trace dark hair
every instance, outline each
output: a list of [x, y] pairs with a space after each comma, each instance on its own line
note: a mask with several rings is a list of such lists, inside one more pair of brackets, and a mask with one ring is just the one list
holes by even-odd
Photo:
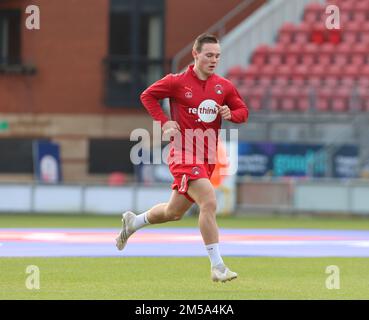
[[196, 50], [197, 52], [201, 52], [203, 44], [208, 43], [219, 43], [219, 41], [217, 37], [215, 35], [209, 34], [204, 33], [204, 34], [199, 35], [196, 39], [193, 46], [193, 50]]

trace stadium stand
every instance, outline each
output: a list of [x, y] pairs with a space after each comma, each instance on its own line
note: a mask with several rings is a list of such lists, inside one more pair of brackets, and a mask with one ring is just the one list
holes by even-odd
[[[325, 3], [310, 3], [306, 5], [299, 24], [288, 22], [283, 24], [278, 33], [274, 45], [260, 45], [252, 54], [250, 64], [246, 67], [236, 66], [229, 71], [228, 77], [237, 84], [243, 97], [253, 111], [309, 112], [314, 110], [323, 112], [338, 113], [369, 110], [368, 96], [369, 82], [369, 2], [352, 0], [336, 0]], [[325, 25], [328, 15], [325, 11], [327, 4], [335, 4], [339, 6], [340, 12], [340, 29], [328, 29]]]

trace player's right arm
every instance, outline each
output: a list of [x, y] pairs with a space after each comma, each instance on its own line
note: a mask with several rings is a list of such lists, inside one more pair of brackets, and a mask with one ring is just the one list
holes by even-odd
[[141, 94], [140, 98], [142, 103], [153, 119], [160, 122], [162, 126], [169, 121], [167, 116], [162, 109], [159, 101], [165, 98], [169, 98], [172, 93], [172, 74], [168, 74], [168, 75], [161, 79], [157, 81], [150, 86]]

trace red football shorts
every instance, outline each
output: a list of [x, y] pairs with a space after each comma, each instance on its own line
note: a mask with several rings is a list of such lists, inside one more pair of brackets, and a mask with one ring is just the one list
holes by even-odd
[[193, 202], [195, 201], [187, 194], [189, 180], [194, 180], [204, 178], [210, 179], [215, 167], [215, 164], [177, 164], [173, 163], [169, 165], [170, 171], [174, 178], [174, 181], [172, 185], [172, 190], [177, 189], [178, 193], [182, 194], [189, 200]]

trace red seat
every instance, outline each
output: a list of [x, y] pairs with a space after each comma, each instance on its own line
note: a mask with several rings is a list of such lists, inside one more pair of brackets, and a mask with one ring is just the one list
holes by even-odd
[[351, 56], [351, 63], [360, 66], [366, 63], [366, 56], [367, 56], [369, 52], [368, 53], [367, 45], [363, 43], [357, 43], [355, 47], [353, 48]]
[[301, 60], [302, 64], [306, 65], [310, 65], [315, 64], [317, 60], [318, 50], [318, 45], [314, 43], [309, 43], [304, 46], [303, 46], [301, 54]]
[[240, 88], [239, 90], [240, 94], [246, 102], [249, 107], [254, 111], [258, 111], [262, 109], [262, 102], [264, 94], [265, 88], [260, 86], [256, 86], [252, 88]]
[[344, 65], [349, 63], [349, 55], [351, 51], [351, 45], [348, 43], [343, 42], [336, 47], [334, 55], [333, 54], [334, 63], [338, 65]]
[[359, 69], [362, 67], [354, 64], [350, 64], [352, 65], [347, 65], [341, 70], [342, 76], [349, 77], [355, 79], [357, 79], [358, 78], [360, 73]]
[[304, 21], [311, 24], [315, 22], [317, 22], [321, 20], [322, 14], [324, 9], [320, 3], [314, 2], [315, 3], [310, 3], [305, 6], [304, 13]]
[[353, 44], [359, 41], [359, 36], [360, 32], [359, 31], [360, 26], [358, 25], [356, 21], [355, 22], [351, 22], [346, 24], [341, 24], [343, 25], [342, 30], [342, 40], [343, 42]]
[[299, 95], [297, 100], [297, 104], [296, 108], [299, 110], [304, 112], [309, 110], [310, 108], [310, 90], [308, 87], [304, 86], [303, 86], [298, 89], [299, 91]]
[[332, 88], [326, 87], [321, 87], [316, 89], [315, 102], [315, 109], [319, 111], [329, 111], [330, 107], [330, 99], [334, 92]]
[[294, 42], [304, 44], [309, 42], [311, 28], [309, 23], [305, 23], [303, 22], [299, 25], [298, 25], [295, 31], [295, 33]]
[[315, 11], [305, 11], [304, 16], [304, 21], [307, 23], [312, 24], [318, 21], [319, 17]]
[[324, 66], [319, 64], [318, 64], [310, 67], [310, 71], [308, 77], [308, 83], [309, 85], [314, 87], [318, 87], [322, 85], [322, 81], [324, 77], [326, 70]]
[[236, 66], [232, 68], [228, 71], [226, 78], [228, 79], [237, 86], [239, 85], [242, 80], [243, 75], [243, 71], [242, 67], [238, 66]]
[[288, 86], [283, 91], [281, 95], [280, 102], [280, 104], [281, 110], [288, 111], [292, 111], [296, 109], [297, 104], [297, 100], [299, 96], [299, 94], [298, 87], [294, 86]]
[[273, 78], [275, 76], [276, 72], [277, 66], [269, 64], [267, 64], [265, 65], [260, 67], [259, 70], [258, 74], [258, 78], [262, 77], [266, 77]]
[[314, 24], [313, 23], [311, 34], [311, 41], [315, 43], [320, 44], [324, 43], [326, 40], [326, 28], [324, 23], [322, 22], [318, 22]]
[[362, 43], [369, 44], [369, 20], [361, 25], [361, 32], [359, 34], [359, 39]]
[[259, 67], [255, 65], [250, 65], [244, 70], [243, 74], [242, 79], [243, 77], [243, 81], [248, 82], [253, 82], [256, 80], [259, 73]]
[[283, 56], [285, 51], [285, 47], [281, 44], [277, 44], [277, 45], [269, 49], [268, 56], [268, 63], [275, 65], [278, 65], [283, 63], [284, 61]]
[[365, 111], [369, 111], [369, 91], [367, 86], [359, 86], [358, 89], [358, 99], [356, 107], [358, 110]]
[[267, 60], [267, 56], [269, 51], [269, 47], [266, 45], [262, 45], [257, 48], [256, 49], [253, 54], [251, 59], [252, 63], [253, 64], [258, 66], [266, 64]]
[[332, 87], [337, 86], [341, 77], [342, 70], [341, 66], [333, 64], [332, 64], [327, 67], [324, 77], [324, 81], [325, 85]]
[[332, 111], [341, 112], [348, 111], [350, 92], [351, 94], [351, 89], [349, 88], [343, 87], [339, 87], [334, 90], [334, 92], [331, 97], [331, 105]]
[[328, 36], [327, 34], [328, 40], [329, 42], [333, 44], [337, 44], [341, 42], [342, 40], [342, 33], [340, 29], [330, 29], [332, 30], [328, 30]]
[[318, 63], [326, 66], [332, 64], [333, 62], [333, 56], [335, 52], [335, 46], [331, 43], [325, 43], [320, 46], [320, 51], [318, 55]]
[[350, 12], [344, 12], [340, 11], [340, 22], [341, 26], [342, 26], [352, 21]]
[[354, 7], [355, 11], [359, 11], [366, 12], [368, 15], [369, 13], [369, 2], [365, 1], [358, 1], [354, 3]]
[[301, 54], [303, 46], [299, 43], [293, 43], [286, 47], [285, 48], [285, 63], [292, 66], [293, 65], [295, 65], [299, 63], [299, 57]]
[[291, 82], [293, 85], [298, 86], [302, 86], [304, 85], [309, 73], [309, 66], [308, 66], [304, 64], [301, 64], [292, 69]]
[[[341, 81], [340, 80], [341, 85], [346, 86], [346, 87], [351, 88], [355, 85], [356, 81], [354, 78], [346, 76], [342, 76]], [[368, 78], [368, 82], [369, 84], [369, 80]]]
[[289, 74], [287, 75], [282, 75], [278, 73], [277, 74], [274, 79], [274, 85], [281, 87], [286, 86], [289, 82]]
[[283, 94], [283, 91], [286, 90], [282, 87], [276, 86], [274, 86], [270, 88], [268, 105], [268, 109], [271, 110], [275, 111], [280, 110], [280, 100]]
[[353, 13], [353, 20], [357, 22], [362, 23], [366, 22], [368, 18], [367, 13], [366, 11], [356, 10]]
[[290, 65], [284, 64], [283, 65], [279, 65], [276, 70], [276, 75], [283, 77], [289, 80], [291, 77], [291, 71], [292, 69]]
[[294, 39], [295, 25], [291, 23], [284, 23], [279, 31], [278, 42], [284, 44], [288, 44], [292, 43]]
[[366, 76], [359, 74], [357, 81], [360, 86], [367, 87], [367, 91], [369, 92], [369, 76]]

